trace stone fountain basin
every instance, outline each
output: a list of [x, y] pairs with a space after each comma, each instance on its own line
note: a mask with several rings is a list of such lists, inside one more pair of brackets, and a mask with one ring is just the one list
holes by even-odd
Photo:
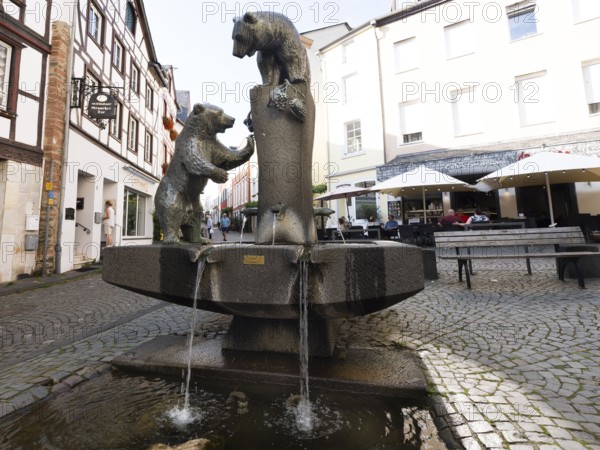
[[414, 246], [386, 241], [365, 241], [358, 243], [321, 243], [309, 246], [291, 245], [222, 244], [202, 246], [196, 244], [111, 247], [104, 250], [103, 279], [108, 283], [155, 298], [182, 305], [192, 307], [194, 294], [198, 260], [204, 257], [207, 262], [200, 286], [198, 298], [198, 308], [215, 312], [251, 318], [299, 319], [300, 259], [308, 260], [308, 284], [309, 316], [315, 319], [338, 319], [364, 315], [392, 306], [424, 289], [423, 264], [421, 249]]

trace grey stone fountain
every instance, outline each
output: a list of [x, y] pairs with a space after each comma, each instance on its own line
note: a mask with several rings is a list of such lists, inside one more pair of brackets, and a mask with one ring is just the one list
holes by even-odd
[[[192, 232], [201, 213], [198, 195], [208, 179], [224, 182], [223, 171], [248, 160], [253, 151], [248, 148], [211, 158], [223, 147], [210, 132], [225, 131], [233, 123], [226, 121], [219, 131], [196, 124], [206, 119], [213, 123], [222, 112], [209, 105], [197, 105], [178, 139], [174, 158], [157, 193], [157, 209], [163, 230], [167, 230], [169, 244], [110, 248], [105, 250], [103, 277], [107, 282], [151, 297], [186, 306], [193, 304], [198, 262], [205, 261], [205, 267], [198, 289], [198, 309], [233, 315], [227, 335], [221, 342], [208, 344], [218, 365], [237, 370], [257, 371], [256, 379], [264, 381], [264, 373], [271, 370], [255, 363], [265, 355], [297, 354], [300, 292], [302, 283], [308, 299], [309, 350], [311, 356], [331, 356], [335, 353], [336, 334], [340, 320], [372, 313], [393, 305], [421, 291], [424, 286], [422, 257], [420, 248], [389, 241], [318, 243], [313, 212], [311, 169], [314, 130], [315, 108], [310, 89], [310, 75], [306, 52], [294, 27], [288, 19], [276, 13], [249, 13], [235, 21], [233, 36], [235, 57], [251, 56], [258, 51], [258, 63], [263, 83], [251, 90], [251, 118], [248, 124], [254, 135], [260, 170], [258, 220], [254, 243], [228, 243], [208, 245]], [[382, 354], [367, 356], [359, 352], [345, 360], [347, 364], [363, 370], [362, 381], [405, 376], [404, 382], [423, 393], [426, 385], [415, 362], [410, 367]], [[169, 363], [152, 359], [160, 353], [167, 359], [183, 341], [165, 336], [161, 344], [149, 344], [137, 352], [135, 358], [121, 357], [120, 364], [135, 365], [135, 359], [145, 370], [160, 365], [179, 364], [179, 360]], [[343, 378], [341, 371], [327, 364], [341, 364], [340, 359], [325, 357], [321, 371]], [[174, 244], [179, 238], [171, 232], [174, 221], [193, 242]], [[227, 350], [240, 351], [235, 363], [226, 361], [223, 355]], [[320, 373], [319, 364], [312, 364], [311, 375]], [[205, 369], [211, 357], [197, 363]]]

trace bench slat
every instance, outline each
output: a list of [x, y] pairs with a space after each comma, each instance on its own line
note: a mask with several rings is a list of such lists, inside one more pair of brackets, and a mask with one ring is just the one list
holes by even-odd
[[435, 233], [435, 238], [436, 246], [444, 248], [453, 247], [479, 247], [527, 245], [581, 244], [585, 243], [585, 239], [579, 227], [567, 227], [563, 228], [523, 229], [504, 229], [469, 231], [439, 232]]
[[439, 258], [448, 260], [452, 259], [471, 260], [494, 259], [524, 258], [528, 259], [539, 258], [563, 258], [568, 257], [591, 256], [600, 256], [600, 252], [557, 252], [553, 253], [535, 253], [525, 254], [523, 253], [507, 255], [495, 255], [491, 256], [483, 255], [440, 255]]
[[[600, 256], [600, 252], [582, 251], [556, 252], [538, 252], [536, 246], [582, 244], [586, 242], [580, 227], [567, 227], [563, 228], [527, 229], [499, 229], [440, 232], [435, 233], [435, 246], [441, 251], [438, 258], [448, 260], [458, 260], [459, 280], [462, 280], [462, 271], [464, 267], [467, 283], [467, 288], [471, 289], [470, 274], [472, 260], [520, 258], [527, 260], [528, 275], [531, 275], [530, 259], [545, 258], [552, 258], [557, 259], [559, 279], [563, 281], [565, 268], [568, 263], [572, 263], [575, 267], [580, 288], [585, 288], [584, 280], [578, 265], [578, 258], [584, 256]], [[473, 247], [487, 254], [472, 255], [463, 253]], [[443, 255], [451, 249], [462, 254]], [[508, 249], [512, 249], [509, 254], [505, 253]]]

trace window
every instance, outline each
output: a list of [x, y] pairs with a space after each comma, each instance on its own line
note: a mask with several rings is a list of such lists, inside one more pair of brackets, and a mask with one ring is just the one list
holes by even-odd
[[550, 98], [550, 91], [545, 72], [527, 75], [516, 78], [515, 100], [518, 104], [520, 120], [521, 126], [525, 126], [549, 122], [552, 120], [553, 108]]
[[344, 43], [342, 46], [342, 63], [345, 64], [354, 63], [356, 60], [356, 46], [354, 42], [355, 41], [351, 41]]
[[124, 49], [123, 45], [119, 40], [115, 39], [113, 45], [112, 62], [113, 66], [115, 66], [118, 71], [122, 73], [124, 70], [125, 57], [124, 54]]
[[587, 101], [590, 114], [596, 114], [600, 113], [600, 62], [583, 66], [583, 75]]
[[124, 192], [123, 213], [123, 236], [145, 236], [145, 226], [146, 204], [147, 197], [125, 188]]
[[104, 17], [100, 14], [99, 9], [95, 4], [90, 2], [88, 12], [88, 34], [93, 38], [96, 43], [101, 44], [102, 40], [103, 26]]
[[474, 42], [472, 23], [468, 20], [467, 20], [444, 27], [445, 33], [446, 51], [447, 59], [449, 59], [474, 53]]
[[455, 136], [470, 135], [482, 132], [482, 114], [480, 104], [476, 102], [475, 88], [460, 91], [456, 91], [451, 94]]
[[152, 161], [153, 151], [152, 153], [153, 145], [153, 137], [151, 133], [147, 131], [145, 132], [144, 151], [144, 160], [151, 163]]
[[137, 153], [138, 135], [138, 121], [130, 114], [129, 121], [128, 130], [127, 147], [131, 152]]
[[110, 120], [110, 126], [109, 131], [112, 136], [120, 140], [121, 139], [122, 125], [121, 119], [122, 115], [122, 107], [121, 103], [117, 102], [116, 103], [115, 113], [116, 112], [115, 118]]
[[400, 104], [399, 116], [400, 120], [400, 136], [402, 136], [402, 142], [399, 144], [407, 144], [423, 141], [423, 107], [422, 103], [415, 102], [413, 103], [406, 103]]
[[12, 49], [13, 48], [2, 42], [0, 42], [0, 108], [4, 110], [8, 109], [8, 98], [9, 88], [11, 84], [10, 81], [10, 75], [11, 63]]
[[[376, 192], [373, 192], [363, 195], [355, 197], [355, 211], [356, 219], [361, 220], [366, 220], [368, 221], [371, 216], [376, 219], [378, 215], [376, 197]], [[362, 182], [355, 183], [355, 186], [361, 188], [371, 188], [376, 184], [375, 181], [368, 181]]]
[[[89, 94], [95, 93], [100, 91], [101, 84], [98, 78], [88, 71], [87, 70], [85, 78], [86, 90]], [[87, 107], [84, 105], [83, 111], [87, 114]], [[84, 100], [89, 99], [89, 95], [84, 96]]]
[[358, 75], [351, 75], [343, 79], [344, 95], [344, 103], [350, 103], [355, 101], [358, 99], [360, 91], [360, 87], [358, 84]]
[[600, 17], [600, 2], [597, 0], [573, 0], [573, 4], [574, 16], [576, 23], [585, 21]]
[[132, 2], [128, 1], [126, 6], [125, 17], [125, 24], [127, 29], [134, 35], [135, 35], [137, 21], [137, 17], [134, 6]]
[[397, 42], [394, 44], [395, 62], [395, 67], [396, 73], [402, 72], [417, 68], [419, 63], [419, 58], [416, 38], [413, 37], [402, 41]]
[[149, 82], [147, 82], [146, 85], [146, 93], [145, 104], [147, 109], [151, 111], [153, 110], [153, 91], [151, 87]]
[[535, 2], [529, 1], [513, 4], [507, 8], [507, 13], [511, 39], [513, 41], [529, 36], [537, 34], [537, 22], [536, 14], [538, 7]]
[[134, 93], [139, 94], [140, 75], [140, 71], [138, 67], [134, 64], [132, 64], [131, 69], [130, 85], [131, 89]]
[[353, 154], [361, 151], [362, 149], [361, 125], [360, 121], [353, 121], [345, 125], [346, 137], [346, 154]]

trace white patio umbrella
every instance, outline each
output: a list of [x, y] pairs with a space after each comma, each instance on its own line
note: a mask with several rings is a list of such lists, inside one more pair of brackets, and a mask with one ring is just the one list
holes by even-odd
[[435, 192], [466, 191], [475, 189], [471, 185], [453, 177], [422, 165], [413, 169], [377, 184], [370, 189], [395, 196], [411, 194], [418, 192], [422, 193], [424, 217], [424, 222], [426, 222], [426, 192]]
[[346, 199], [346, 205], [348, 216], [350, 216], [347, 199], [353, 197], [368, 194], [371, 192], [371, 188], [365, 188], [348, 185], [340, 185], [333, 190], [320, 195], [314, 198], [314, 200], [318, 200], [325, 201], [329, 200]]
[[600, 158], [553, 152], [540, 152], [504, 167], [479, 179], [478, 182], [490, 185], [493, 189], [545, 185], [548, 197], [549, 209], [551, 223], [554, 223], [554, 216], [551, 193], [550, 184], [595, 181], [600, 181]]

